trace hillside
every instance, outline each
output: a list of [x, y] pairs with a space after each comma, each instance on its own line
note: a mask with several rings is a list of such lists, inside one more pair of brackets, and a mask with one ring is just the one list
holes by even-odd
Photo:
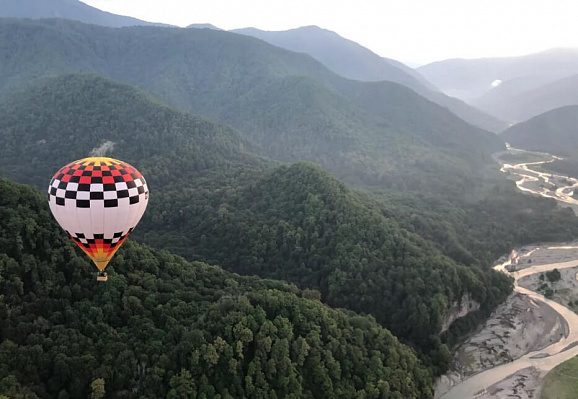
[[85, 23], [111, 27], [119, 27], [141, 25], [148, 25], [165, 26], [167, 25], [148, 22], [130, 17], [118, 15], [102, 11], [77, 0], [0, 0], [0, 18], [24, 18], [29, 19], [60, 18], [79, 21]]
[[[494, 261], [514, 248], [530, 243], [541, 242], [568, 242], [578, 237], [578, 219], [570, 208], [560, 208], [556, 201], [526, 195], [518, 190], [513, 181], [506, 180], [503, 176], [494, 176], [478, 183], [486, 187], [483, 197], [474, 201], [450, 196], [411, 195], [388, 192], [382, 193], [379, 197], [384, 216], [396, 220], [401, 227], [416, 234], [433, 243], [439, 250], [459, 263], [470, 265], [474, 264], [491, 265]], [[578, 167], [575, 172], [578, 178]]]
[[3, 221], [0, 231], [0, 334], [0, 389], [3, 395], [31, 398], [94, 397], [128, 397], [135, 395], [150, 397], [183, 397], [193, 395], [201, 397], [314, 397], [329, 396], [338, 398], [365, 397], [432, 398], [431, 378], [412, 352], [372, 319], [330, 308], [306, 297], [312, 294], [280, 282], [242, 277], [202, 263], [190, 263], [165, 251], [156, 252], [128, 240], [111, 262], [108, 283], [95, 283], [93, 269], [88, 260], [56, 224], [49, 213], [44, 194], [0, 177], [0, 216]]
[[364, 81], [390, 81], [401, 84], [410, 88], [422, 96], [448, 109], [461, 118], [471, 124], [492, 131], [499, 131], [505, 126], [502, 122], [454, 98], [449, 97], [443, 94], [422, 76], [414, 70], [396, 61], [381, 57], [370, 50], [354, 42], [341, 37], [337, 33], [314, 26], [308, 26], [285, 31], [264, 31], [253, 28], [236, 29], [231, 32], [255, 37], [282, 48], [297, 52], [308, 54], [336, 73], [347, 78]]
[[[437, 338], [451, 303], [460, 302], [464, 295], [471, 295], [486, 309], [492, 308], [509, 289], [509, 281], [486, 268], [461, 266], [441, 255], [430, 243], [399, 227], [394, 218], [386, 218], [378, 207], [365, 196], [351, 191], [319, 168], [310, 164], [300, 163], [277, 168], [261, 179], [235, 192], [216, 196], [211, 202], [213, 206], [203, 209], [185, 199], [175, 202], [181, 211], [178, 215], [165, 215], [162, 224], [135, 236], [157, 247], [164, 243], [179, 243], [172, 249], [192, 259], [202, 259], [220, 264], [226, 269], [244, 274], [287, 280], [320, 291], [323, 299], [332, 306], [343, 307], [372, 315], [401, 338], [408, 340], [427, 353], [440, 348]], [[149, 216], [154, 220], [158, 215], [153, 211]], [[420, 310], [427, 309], [427, 318]], [[422, 281], [430, 281], [426, 287]]]
[[[578, 49], [555, 49], [519, 57], [484, 58], [480, 59], [454, 59], [436, 62], [417, 68], [421, 74], [446, 94], [459, 98], [471, 104], [484, 105], [476, 101], [493, 90], [492, 83], [497, 80], [505, 82], [515, 79], [526, 79], [528, 83], [519, 85], [521, 90], [518, 94], [531, 88], [541, 86], [562, 78], [578, 74]], [[501, 99], [501, 104], [508, 105], [507, 99]], [[482, 109], [489, 111], [488, 107]]]
[[[241, 173], [243, 169], [259, 170], [273, 163], [257, 157], [246, 151], [255, 148], [231, 128], [169, 108], [141, 90], [92, 74], [77, 74], [48, 79], [22, 94], [12, 97], [4, 107], [0, 107], [0, 131], [3, 145], [0, 149], [0, 170], [18, 181], [43, 187], [54, 172], [69, 160], [83, 158], [99, 148], [108, 149], [100, 155], [112, 154], [130, 163], [137, 164], [151, 186], [165, 186], [168, 178], [172, 185], [199, 178], [214, 170], [234, 174]], [[147, 173], [152, 167], [159, 172], [157, 176]]]
[[[134, 28], [112, 29], [65, 21], [5, 21], [0, 21], [0, 40], [11, 45], [0, 48], [0, 54], [6, 61], [0, 68], [0, 92], [5, 94], [30, 84], [40, 77], [81, 70], [94, 71], [146, 89], [168, 103], [194, 113], [204, 114], [236, 127], [250, 140], [262, 148], [262, 155], [281, 160], [318, 162], [341, 177], [358, 184], [425, 190], [452, 190], [456, 192], [491, 161], [490, 153], [504, 146], [494, 135], [468, 125], [445, 109], [424, 99], [405, 87], [389, 82], [356, 82], [339, 77], [308, 56], [283, 50], [253, 38], [209, 29]], [[443, 136], [449, 139], [439, 144], [436, 139]], [[306, 113], [294, 112], [304, 108]]]
[[525, 122], [519, 123], [504, 131], [500, 136], [513, 147], [536, 151], [540, 151], [547, 152], [563, 156], [575, 156], [578, 149], [578, 105], [572, 105], [555, 109], [537, 116]]

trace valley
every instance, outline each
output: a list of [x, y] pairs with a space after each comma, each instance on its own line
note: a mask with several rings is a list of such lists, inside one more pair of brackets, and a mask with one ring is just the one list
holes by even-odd
[[[562, 273], [562, 282], [555, 287], [572, 293], [578, 262], [578, 243], [573, 242], [563, 245], [548, 244], [537, 246], [526, 246], [513, 251], [507, 259], [493, 268], [514, 277], [514, 294], [498, 308], [482, 329], [467, 341], [466, 346], [477, 340], [486, 347], [469, 349], [470, 357], [482, 356], [488, 348], [494, 359], [471, 364], [473, 359], [460, 358], [458, 353], [457, 362], [463, 374], [454, 372], [440, 380], [437, 386], [436, 397], [446, 399], [471, 397], [476, 398], [507, 398], [513, 395], [523, 398], [539, 398], [542, 382], [546, 374], [555, 367], [578, 355], [578, 315], [568, 307], [568, 298], [552, 300], [552, 293], [544, 293], [542, 288], [538, 294], [538, 275], [543, 282], [545, 273], [557, 270]], [[540, 158], [544, 160], [515, 164], [503, 163], [501, 170], [515, 180], [518, 188], [526, 193], [556, 199], [564, 207], [569, 206], [575, 209], [578, 202], [572, 197], [574, 188], [578, 186], [578, 180], [537, 170], [536, 166], [561, 159], [544, 153], [534, 153], [509, 147], [507, 152], [496, 155], [507, 159], [524, 158]], [[489, 337], [486, 329], [492, 332]], [[518, 310], [512, 314], [512, 308]], [[492, 339], [492, 335], [499, 339]]]
[[473, 59], [453, 59], [436, 62], [419, 67], [418, 70], [422, 75], [445, 93], [461, 99], [482, 110], [509, 123], [519, 123], [538, 115], [560, 107], [577, 104], [578, 96], [578, 50], [574, 48], [555, 48], [517, 57], [496, 57]]

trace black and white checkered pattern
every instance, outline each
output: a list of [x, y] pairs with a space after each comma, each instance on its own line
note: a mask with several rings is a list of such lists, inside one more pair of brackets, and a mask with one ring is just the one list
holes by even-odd
[[49, 187], [49, 200], [54, 199], [56, 205], [65, 206], [66, 199], [75, 200], [77, 208], [90, 208], [91, 201], [104, 201], [104, 207], [118, 207], [118, 199], [128, 198], [131, 205], [139, 203], [141, 195], [148, 199], [148, 192], [144, 176], [128, 182], [120, 181], [113, 184], [104, 184], [100, 183], [82, 184], [75, 182], [64, 182], [54, 177]]

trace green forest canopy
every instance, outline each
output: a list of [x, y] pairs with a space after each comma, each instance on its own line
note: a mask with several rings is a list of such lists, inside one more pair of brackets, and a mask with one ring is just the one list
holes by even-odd
[[154, 251], [129, 240], [111, 262], [109, 281], [105, 284], [94, 282], [93, 266], [51, 218], [44, 195], [28, 187], [0, 178], [0, 305], [0, 392], [14, 398], [46, 397], [51, 398], [88, 397], [93, 389], [102, 389], [102, 378], [107, 397], [233, 398], [292, 397], [432, 398], [431, 377], [410, 348], [401, 344], [372, 318], [330, 308], [313, 299], [315, 294], [281, 282], [235, 275], [200, 262], [190, 263], [165, 251]]

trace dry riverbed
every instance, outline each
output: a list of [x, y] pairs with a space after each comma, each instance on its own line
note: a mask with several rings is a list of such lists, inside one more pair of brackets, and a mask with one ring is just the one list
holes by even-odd
[[578, 260], [577, 267], [568, 268], [559, 270], [560, 276], [560, 280], [552, 282], [548, 279], [545, 273], [531, 275], [524, 277], [518, 281], [519, 286], [523, 287], [542, 294], [550, 293], [550, 298], [564, 306], [568, 307], [576, 312], [578, 309]]
[[548, 243], [537, 246], [527, 246], [520, 248], [517, 252], [518, 254], [512, 265], [507, 267], [510, 272], [524, 269], [533, 266], [550, 264], [577, 260], [577, 266], [578, 264], [578, 242], [571, 242], [567, 243], [548, 244]]
[[514, 398], [519, 399], [533, 399], [540, 398], [542, 379], [545, 377], [546, 373], [540, 371], [533, 367], [529, 367], [518, 371], [512, 375], [486, 389], [485, 391], [477, 395], [475, 399], [506, 398], [510, 399]]
[[[567, 326], [563, 318], [548, 305], [535, 302], [528, 297], [518, 293], [513, 293], [504, 303], [497, 308], [481, 329], [474, 334], [457, 349], [452, 367], [452, 371], [439, 379], [435, 387], [436, 399], [442, 395], [459, 382], [480, 372], [519, 358], [528, 353], [540, 350], [562, 338], [567, 332]], [[522, 380], [526, 381], [530, 378], [523, 373], [509, 381], [503, 381], [499, 383], [501, 392], [506, 393], [518, 389]], [[512, 389], [507, 389], [508, 384], [512, 385]], [[490, 397], [503, 397], [499, 395]]]

